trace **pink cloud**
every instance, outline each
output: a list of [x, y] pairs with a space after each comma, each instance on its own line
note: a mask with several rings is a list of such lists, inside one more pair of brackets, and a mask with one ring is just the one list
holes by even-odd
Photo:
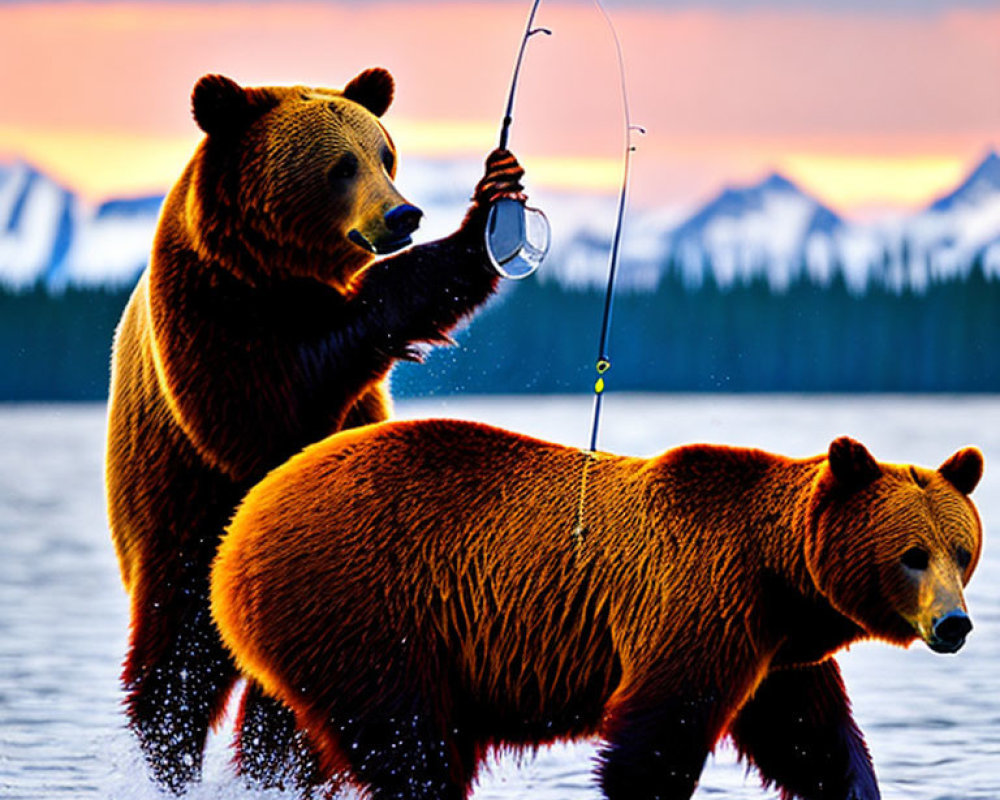
[[[613, 9], [626, 52], [634, 118], [651, 129], [641, 146], [646, 182], [635, 185], [641, 197], [689, 197], [726, 175], [737, 178], [781, 164], [785, 152], [933, 157], [972, 158], [1000, 134], [1000, 10], [965, 11], [915, 16], [787, 11], [671, 11], [644, 6]], [[0, 5], [0, 71], [9, 78], [0, 88], [0, 150], [3, 125], [158, 136], [185, 136], [194, 132], [187, 105], [191, 86], [203, 72], [221, 71], [244, 82], [340, 85], [362, 68], [378, 63], [395, 72], [399, 97], [387, 120], [477, 123], [486, 132], [499, 118], [525, 8], [512, 3], [395, 3], [100, 4], [78, 3]], [[612, 158], [619, 152], [621, 132], [613, 46], [599, 16], [587, 5], [543, 4], [538, 22], [555, 29], [555, 36], [531, 41], [519, 96], [513, 145], [540, 156]], [[481, 145], [469, 141], [470, 150], [485, 150], [493, 144], [484, 137]]]

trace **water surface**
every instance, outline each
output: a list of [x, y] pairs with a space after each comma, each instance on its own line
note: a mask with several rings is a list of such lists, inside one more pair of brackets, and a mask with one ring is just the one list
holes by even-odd
[[[126, 646], [128, 611], [105, 521], [101, 471], [105, 414], [103, 406], [0, 406], [0, 796], [9, 800], [154, 800], [162, 796], [150, 785], [123, 721], [117, 678]], [[1000, 529], [1000, 398], [607, 396], [600, 446], [621, 453], [648, 455], [682, 442], [707, 441], [756, 446], [798, 457], [822, 452], [833, 437], [846, 433], [864, 441], [881, 460], [937, 465], [961, 445], [976, 444], [986, 453], [987, 474], [975, 494], [987, 531], [984, 555], [967, 597], [976, 628], [958, 656], [935, 655], [920, 644], [906, 651], [879, 644], [861, 644], [840, 657], [857, 716], [872, 749], [885, 800], [996, 800], [1000, 795], [1000, 547], [995, 545]], [[589, 439], [589, 399], [521, 397], [400, 402], [399, 416], [451, 416], [478, 419], [575, 446], [584, 446]], [[543, 750], [536, 758], [504, 756], [480, 781], [475, 800], [588, 800], [600, 797], [590, 778], [594, 745], [583, 743]], [[774, 798], [724, 750], [709, 761], [695, 798]], [[211, 740], [204, 782], [188, 795], [193, 800], [284, 797], [280, 792], [249, 793], [230, 775], [227, 743], [231, 732], [223, 730]]]

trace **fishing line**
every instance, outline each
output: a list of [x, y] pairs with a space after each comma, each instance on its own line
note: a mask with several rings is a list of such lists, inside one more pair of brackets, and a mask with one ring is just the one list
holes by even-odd
[[608, 280], [605, 294], [597, 360], [595, 366], [597, 375], [594, 387], [594, 399], [591, 432], [588, 450], [581, 452], [583, 460], [579, 495], [576, 513], [576, 524], [572, 533], [572, 539], [577, 555], [582, 546], [587, 532], [585, 521], [585, 507], [588, 473], [591, 464], [598, 459], [597, 446], [605, 382], [604, 376], [612, 366], [609, 351], [609, 338], [624, 216], [627, 204], [632, 152], [636, 151], [633, 143], [633, 133], [647, 133], [644, 127], [631, 123], [623, 50], [614, 24], [600, 0], [593, 0], [608, 26], [615, 45], [619, 74], [624, 123], [624, 151], [622, 180], [618, 198], [616, 224], [609, 253]]

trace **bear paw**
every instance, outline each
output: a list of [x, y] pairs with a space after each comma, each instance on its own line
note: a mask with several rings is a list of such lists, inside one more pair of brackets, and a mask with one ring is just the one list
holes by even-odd
[[486, 160], [486, 172], [476, 187], [473, 199], [479, 205], [489, 205], [502, 198], [507, 198], [522, 202], [526, 201], [527, 197], [520, 182], [524, 174], [524, 170], [510, 151], [503, 149], [496, 149], [490, 153]]

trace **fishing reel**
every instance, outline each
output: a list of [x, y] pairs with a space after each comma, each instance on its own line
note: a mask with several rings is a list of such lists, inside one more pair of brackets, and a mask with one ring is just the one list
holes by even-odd
[[485, 233], [486, 251], [494, 271], [502, 277], [515, 280], [526, 278], [535, 272], [545, 257], [550, 247], [551, 231], [547, 217], [541, 210], [527, 206], [524, 202], [510, 198], [501, 198], [490, 206]]

